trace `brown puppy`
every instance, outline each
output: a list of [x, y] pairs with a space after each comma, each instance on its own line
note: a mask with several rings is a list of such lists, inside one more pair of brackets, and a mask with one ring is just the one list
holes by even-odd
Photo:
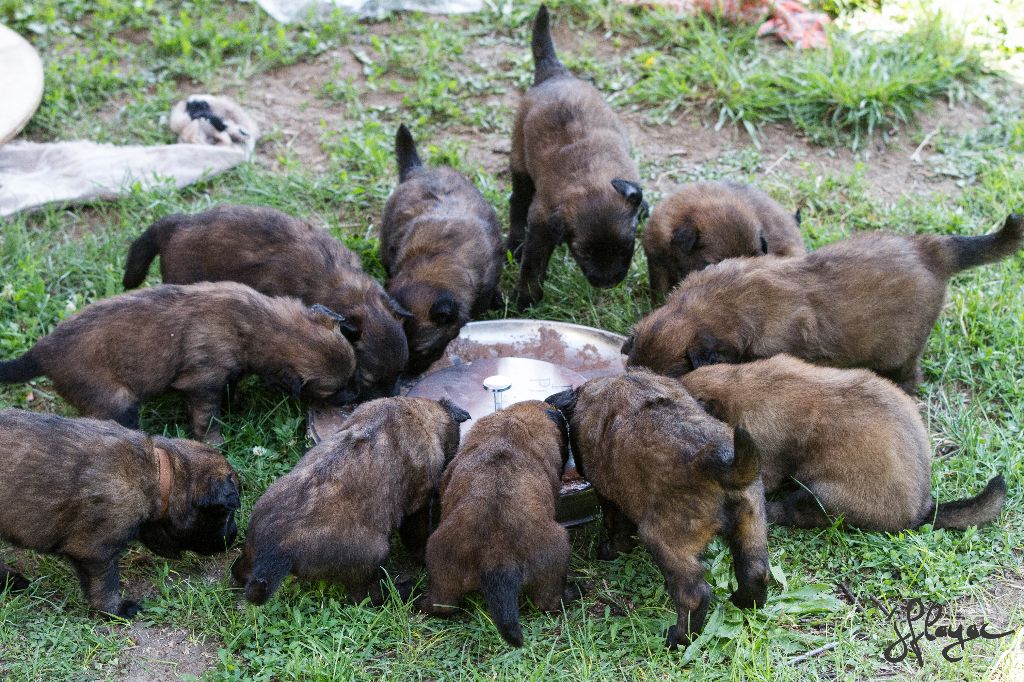
[[387, 291], [412, 314], [404, 323], [410, 349], [409, 372], [419, 373], [440, 357], [449, 341], [455, 338], [469, 319], [500, 303], [499, 282], [504, 255], [501, 229], [494, 211], [470, 181], [451, 168], [425, 168], [418, 156], [413, 138], [405, 126], [401, 124], [396, 135], [395, 148], [399, 171], [399, 184], [388, 199], [380, 229], [381, 259], [388, 273]]
[[274, 483], [253, 507], [243, 553], [231, 569], [234, 579], [245, 587], [246, 600], [261, 605], [275, 593], [288, 573], [307, 580], [330, 580], [345, 584], [349, 598], [358, 603], [369, 595], [375, 604], [383, 601], [381, 566], [390, 553], [390, 536], [397, 527], [407, 549], [422, 556], [429, 517], [429, 501], [438, 485], [445, 465], [458, 448], [460, 423], [470, 418], [468, 413], [445, 399], [438, 401], [421, 398], [396, 397], [371, 401], [358, 407], [337, 432], [306, 453], [291, 472]]
[[771, 254], [781, 256], [802, 255], [805, 250], [799, 230], [799, 214], [788, 213], [765, 193], [751, 186], [729, 181], [687, 183], [658, 205], [645, 227], [643, 245], [648, 262], [653, 302], [659, 301], [690, 272], [729, 258]]
[[[139, 611], [138, 603], [120, 596], [119, 559], [131, 542], [138, 540], [160, 556], [176, 558], [186, 549], [204, 555], [225, 551], [236, 539], [234, 513], [239, 507], [238, 476], [218, 451], [195, 441], [151, 437], [107, 421], [72, 419], [18, 410], [0, 411], [0, 537], [16, 545], [67, 558], [75, 568], [90, 607], [105, 614], [129, 618]], [[0, 584], [4, 573], [15, 585], [27, 585], [23, 578], [0, 563]]]
[[195, 215], [175, 214], [155, 222], [130, 246], [124, 277], [126, 290], [141, 285], [154, 258], [159, 254], [162, 282], [169, 284], [189, 284], [205, 281], [233, 281], [243, 283], [268, 296], [296, 296], [308, 305], [321, 304], [346, 317], [346, 335], [354, 345], [357, 361], [356, 381], [361, 399], [397, 394], [397, 381], [408, 360], [408, 349], [400, 319], [410, 315], [389, 297], [379, 283], [362, 271], [358, 256], [324, 230], [271, 208], [225, 204]]
[[632, 259], [638, 218], [644, 203], [637, 170], [630, 156], [629, 141], [617, 117], [594, 87], [574, 77], [558, 59], [550, 36], [548, 11], [542, 4], [535, 18], [532, 45], [535, 68], [535, 82], [523, 97], [514, 122], [510, 162], [512, 179], [509, 248], [523, 266], [515, 294], [521, 308], [542, 299], [542, 286], [552, 252], [557, 245], [567, 242], [570, 252], [593, 287], [613, 287], [625, 278]]
[[666, 304], [638, 322], [622, 350], [629, 366], [643, 366], [669, 376], [679, 376], [700, 366], [722, 362], [741, 362], [787, 353], [824, 366], [869, 368], [912, 391], [920, 380], [919, 358], [940, 312], [950, 277], [963, 269], [997, 261], [1019, 250], [1024, 236], [1021, 215], [1010, 215], [998, 233], [975, 237], [916, 235], [907, 237], [875, 232], [833, 243], [801, 257], [783, 258], [729, 259], [688, 276], [673, 292]]
[[440, 488], [442, 511], [441, 522], [428, 541], [426, 558], [431, 582], [424, 609], [436, 615], [451, 616], [464, 593], [481, 590], [489, 612], [503, 638], [514, 647], [523, 646], [518, 600], [521, 587], [540, 610], [558, 611], [564, 590], [570, 552], [568, 533], [555, 519], [562, 472], [569, 452], [563, 417], [549, 405], [539, 401], [524, 401], [483, 418], [472, 428], [459, 452], [446, 471]]
[[930, 443], [916, 404], [893, 384], [866, 370], [843, 370], [815, 366], [787, 355], [780, 355], [747, 364], [705, 366], [682, 378], [683, 385], [714, 417], [748, 430], [762, 455], [761, 472], [766, 494], [788, 491], [780, 500], [767, 502], [768, 521], [807, 528], [832, 525], [829, 515], [842, 515], [849, 526], [893, 532], [932, 522], [936, 528], [964, 528], [993, 521], [1005, 502], [1006, 486], [1001, 475], [992, 479], [983, 493], [974, 498], [935, 505], [931, 495]]
[[635, 547], [635, 533], [650, 551], [665, 577], [667, 591], [676, 604], [678, 621], [668, 632], [668, 646], [688, 645], [702, 630], [711, 595], [700, 556], [716, 533], [725, 535], [730, 546], [739, 587], [730, 599], [742, 609], [765, 603], [769, 570], [763, 488], [758, 473], [758, 453], [749, 435], [740, 427], [733, 434], [727, 425], [708, 416], [678, 382], [640, 369], [622, 375], [591, 380], [574, 390], [565, 391], [548, 398], [569, 420], [572, 447], [578, 470], [592, 483], [600, 501], [607, 538], [599, 548], [598, 558], [610, 559]]
[[186, 286], [164, 285], [100, 300], [63, 322], [17, 360], [0, 362], [0, 383], [23, 382], [40, 375], [49, 376], [59, 394], [86, 416], [113, 419], [130, 428], [137, 427], [140, 403], [173, 389], [184, 393], [190, 404], [191, 431], [194, 437], [222, 441], [216, 418], [227, 381], [252, 371], [294, 396], [327, 401], [351, 400], [355, 392], [347, 388], [356, 362], [351, 346], [338, 329], [339, 316], [319, 305], [309, 309], [297, 299], [267, 297], [242, 284], [222, 282]]

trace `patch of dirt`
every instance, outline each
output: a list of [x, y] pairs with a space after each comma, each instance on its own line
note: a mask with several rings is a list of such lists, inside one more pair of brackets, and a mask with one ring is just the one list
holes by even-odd
[[332, 128], [344, 128], [344, 106], [317, 95], [323, 85], [333, 80], [342, 81], [349, 79], [364, 83], [362, 66], [347, 47], [322, 54], [312, 61], [294, 64], [261, 74], [243, 88], [245, 96], [235, 95], [261, 128], [264, 138], [258, 143], [256, 157], [259, 163], [275, 168], [279, 155], [292, 151], [308, 169], [318, 170], [326, 166], [327, 156], [320, 144], [322, 129], [321, 122]]
[[127, 667], [119, 678], [123, 682], [157, 682], [179, 680], [186, 675], [199, 679], [214, 666], [217, 660], [217, 648], [211, 641], [199, 642], [188, 631], [163, 627], [147, 627], [138, 622], [124, 629], [123, 634], [131, 638], [136, 645], [124, 652], [128, 662]]
[[935, 175], [927, 163], [931, 133], [960, 134], [984, 124], [988, 115], [979, 105], [967, 104], [951, 107], [938, 104], [919, 117], [916, 125], [905, 126], [894, 132], [884, 141], [876, 136], [866, 149], [855, 152], [848, 147], [825, 147], [814, 144], [789, 125], [773, 124], [762, 127], [759, 133], [760, 149], [744, 129], [729, 124], [716, 131], [714, 124], [693, 113], [681, 113], [668, 125], [647, 124], [643, 113], [626, 113], [622, 117], [641, 158], [666, 169], [646, 185], [660, 192], [669, 192], [679, 183], [672, 178], [673, 170], [700, 165], [717, 160], [723, 153], [746, 150], [759, 151], [763, 160], [761, 174], [803, 174], [806, 168], [822, 175], [848, 174], [861, 164], [871, 192], [883, 201], [892, 202], [904, 195], [955, 194], [961, 190], [952, 178]]

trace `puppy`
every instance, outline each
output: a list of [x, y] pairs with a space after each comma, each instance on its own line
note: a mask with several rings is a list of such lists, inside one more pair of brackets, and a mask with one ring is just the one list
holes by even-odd
[[426, 558], [431, 582], [424, 609], [436, 615], [451, 616], [464, 593], [481, 590], [489, 612], [503, 638], [514, 647], [522, 646], [518, 599], [523, 588], [537, 607], [548, 612], [560, 609], [570, 554], [568, 533], [555, 519], [562, 472], [569, 452], [563, 417], [547, 403], [526, 400], [483, 418], [472, 428], [459, 452], [446, 471], [441, 484], [441, 522], [428, 541]]
[[678, 376], [704, 365], [722, 362], [736, 363], [787, 353], [824, 366], [869, 368], [912, 392], [920, 381], [919, 357], [940, 312], [950, 277], [961, 270], [1003, 259], [1019, 249], [1024, 238], [1021, 215], [1010, 215], [999, 232], [976, 237], [926, 235], [900, 236], [884, 233], [867, 234], [830, 244], [802, 257], [782, 258], [730, 259], [689, 275], [673, 292], [666, 304], [638, 322], [622, 348], [629, 366], [642, 366], [669, 376]]
[[798, 226], [798, 216], [787, 212], [765, 193], [751, 186], [728, 181], [687, 183], [657, 206], [645, 227], [642, 243], [648, 262], [653, 302], [657, 303], [680, 281], [689, 273], [728, 258], [767, 255], [791, 256], [804, 254], [805, 250]]
[[895, 532], [932, 522], [936, 528], [961, 528], [993, 522], [1005, 503], [1006, 487], [1001, 475], [992, 479], [981, 496], [937, 505], [931, 497], [930, 443], [915, 402], [890, 382], [864, 370], [847, 370], [819, 367], [784, 354], [739, 366], [725, 364], [702, 367], [681, 378], [684, 386], [712, 415], [732, 425], [746, 427], [762, 455], [761, 473], [766, 493], [787, 492], [782, 498], [767, 504], [768, 521], [807, 528], [832, 525], [830, 516], [841, 515], [847, 525], [873, 530]]
[[668, 632], [668, 647], [687, 646], [703, 627], [711, 595], [700, 556], [715, 534], [723, 534], [728, 540], [739, 585], [731, 600], [742, 609], [765, 603], [769, 570], [763, 488], [758, 474], [759, 455], [748, 433], [739, 427], [732, 433], [727, 425], [707, 415], [678, 382], [640, 369], [621, 375], [590, 380], [578, 388], [551, 396], [546, 401], [558, 407], [569, 421], [572, 447], [577, 468], [592, 484], [600, 502], [607, 539], [600, 546], [597, 557], [608, 560], [634, 547], [637, 533], [665, 576], [667, 591], [676, 604], [678, 621]]
[[[209, 556], [232, 546], [237, 532], [233, 514], [239, 507], [239, 479], [225, 458], [213, 448], [194, 441], [147, 436], [105, 420], [73, 419], [18, 410], [0, 410], [0, 537], [22, 547], [67, 558], [75, 569], [89, 604], [97, 612], [127, 618], [139, 612], [139, 604], [120, 595], [119, 559], [131, 542], [138, 540], [161, 557], [178, 558], [183, 550]], [[17, 585], [28, 585], [22, 577], [0, 563], [0, 576]]]
[[459, 425], [470, 415], [444, 398], [440, 402], [423, 398], [400, 397], [374, 400], [358, 407], [339, 431], [306, 453], [291, 472], [274, 483], [253, 507], [244, 552], [231, 569], [234, 579], [245, 587], [246, 600], [262, 605], [275, 593], [288, 573], [307, 580], [330, 580], [344, 584], [351, 599], [357, 604], [369, 595], [375, 604], [383, 601], [381, 566], [389, 554], [391, 533], [398, 528], [406, 548], [422, 557], [430, 511], [429, 502], [440, 480], [445, 463], [454, 456], [459, 440]]
[[17, 360], [0, 362], [0, 383], [24, 382], [42, 374], [50, 378], [59, 394], [85, 416], [114, 420], [131, 429], [137, 427], [140, 403], [173, 389], [184, 393], [189, 403], [192, 436], [221, 443], [220, 428], [216, 421], [225, 384], [246, 372], [255, 372], [295, 397], [336, 402], [353, 398], [356, 392], [349, 387], [356, 360], [351, 346], [338, 328], [347, 322], [321, 305], [309, 308], [296, 299], [267, 297], [242, 284], [223, 282], [185, 286], [163, 285], [98, 301], [62, 323]]
[[400, 320], [411, 315], [386, 294], [382, 286], [362, 270], [358, 256], [326, 231], [270, 208], [235, 205], [223, 205], [195, 215], [175, 214], [155, 222], [133, 243], [129, 251], [124, 278], [126, 290], [141, 285], [154, 258], [159, 254], [162, 282], [170, 284], [189, 284], [205, 281], [233, 281], [243, 283], [268, 296], [293, 296], [309, 305], [320, 304], [346, 317], [347, 335], [356, 352], [359, 400], [397, 394], [397, 381], [408, 360], [408, 347]]
[[388, 199], [380, 229], [382, 261], [388, 273], [387, 291], [411, 314], [404, 322], [410, 349], [409, 372], [420, 373], [441, 356], [445, 348], [470, 318], [500, 304], [501, 298], [498, 286], [504, 254], [501, 229], [495, 212], [469, 180], [451, 168], [427, 168], [423, 166], [409, 130], [402, 124], [396, 134], [395, 148], [399, 171], [399, 184]]
[[515, 294], [521, 308], [541, 300], [542, 286], [552, 252], [557, 245], [565, 243], [592, 287], [613, 287], [625, 278], [632, 259], [638, 218], [644, 205], [638, 172], [630, 156], [629, 142], [619, 120], [594, 87], [574, 77], [558, 59], [550, 36], [548, 11], [542, 4], [535, 18], [532, 47], [535, 69], [535, 82], [524, 96], [514, 120], [510, 162], [512, 181], [509, 248], [523, 266]]

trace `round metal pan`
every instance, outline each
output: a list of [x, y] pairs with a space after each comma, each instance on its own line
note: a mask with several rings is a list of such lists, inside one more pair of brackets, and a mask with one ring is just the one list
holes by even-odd
[[[487, 415], [494, 409], [491, 394], [482, 387], [482, 378], [495, 374], [509, 375], [514, 381], [513, 387], [503, 399], [505, 405], [528, 399], [540, 399], [591, 378], [618, 374], [624, 371], [623, 357], [619, 351], [626, 337], [606, 331], [570, 323], [519, 319], [470, 322], [447, 347], [445, 355], [420, 376], [403, 380], [401, 394], [440, 397], [447, 395], [475, 417]], [[563, 525], [574, 526], [594, 520], [599, 513], [596, 497], [589, 484], [575, 476], [571, 469], [564, 478], [557, 518]], [[308, 433], [316, 442], [339, 429], [355, 406], [309, 409]], [[521, 358], [538, 362], [521, 362]]]

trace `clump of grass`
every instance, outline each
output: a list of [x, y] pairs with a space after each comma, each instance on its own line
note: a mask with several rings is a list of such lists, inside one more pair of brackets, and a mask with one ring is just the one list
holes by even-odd
[[886, 130], [909, 122], [938, 96], [954, 100], [964, 98], [968, 84], [982, 76], [985, 69], [979, 53], [965, 43], [939, 14], [923, 17], [904, 34], [885, 39], [869, 33], [847, 34], [832, 30], [826, 49], [801, 52], [775, 49], [756, 38], [755, 27], [721, 27], [701, 16], [681, 23], [677, 35], [663, 37], [664, 45], [635, 51], [632, 62], [639, 76], [621, 100], [651, 108], [654, 118], [663, 120], [680, 108], [701, 101], [717, 116], [719, 126], [729, 123], [742, 125], [756, 138], [756, 126], [768, 122], [790, 122], [818, 143], [848, 143], [858, 149], [876, 130]]

